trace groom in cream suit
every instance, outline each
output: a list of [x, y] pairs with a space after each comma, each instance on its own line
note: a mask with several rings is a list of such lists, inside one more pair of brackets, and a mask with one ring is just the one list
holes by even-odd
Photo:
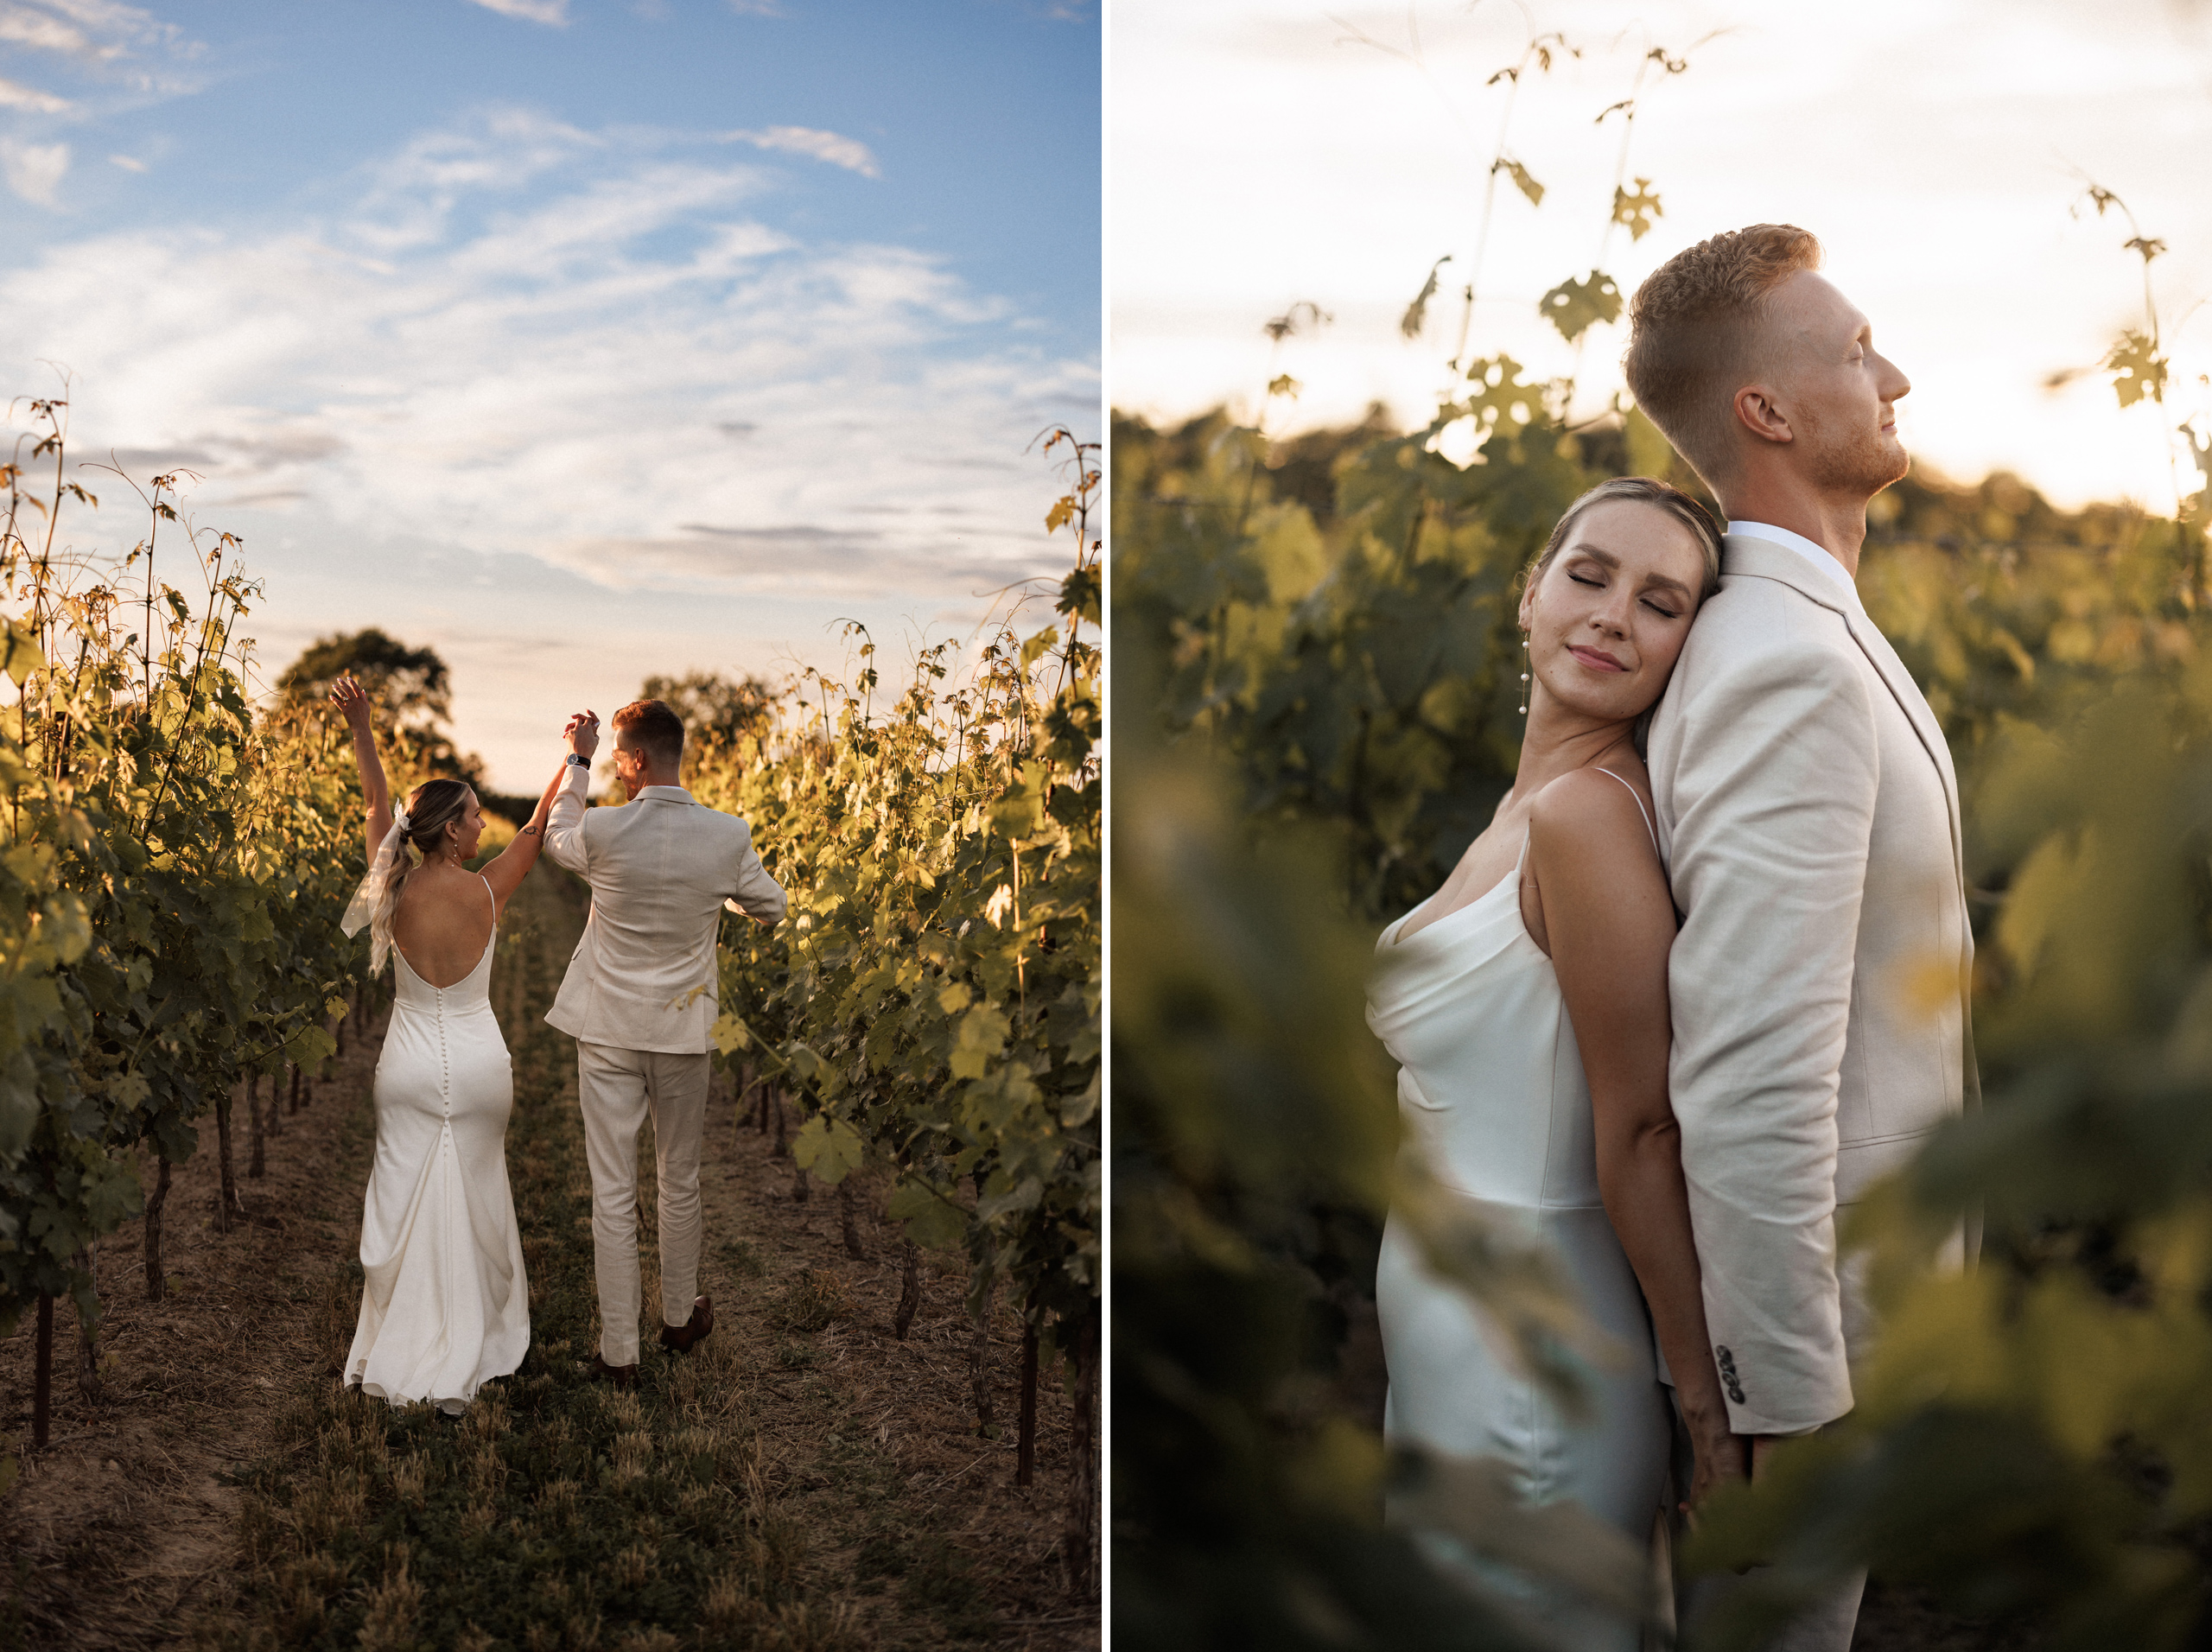
[[[1853, 1409], [1852, 1366], [1866, 1351], [1871, 1330], [1851, 1258], [1838, 1255], [1838, 1211], [1910, 1157], [1929, 1133], [1977, 1096], [1963, 989], [1972, 962], [1955, 774], [1942, 731], [1922, 694], [1861, 605], [1855, 583], [1869, 499], [1907, 473], [1893, 409], [1910, 384], [1876, 349], [1868, 321], [1818, 271], [1818, 241], [1791, 226], [1755, 226], [1688, 248], [1652, 275], [1633, 300], [1627, 376], [1638, 403], [1711, 486], [1729, 521], [1719, 591], [1702, 607], [1649, 731], [1649, 766], [1662, 845], [1682, 925], [1669, 959], [1674, 1041], [1669, 1074], [1716, 1366], [1755, 1476], [1777, 1439], [1812, 1433]], [[1806, 1611], [1773, 1645], [1797, 1652], [1845, 1652], [1852, 1639], [1864, 1574]]]
[[621, 1384], [636, 1379], [641, 1280], [637, 1247], [636, 1161], [638, 1133], [651, 1115], [657, 1158], [664, 1347], [684, 1352], [713, 1329], [711, 1299], [695, 1295], [700, 1246], [699, 1165], [716, 1002], [715, 942], [724, 906], [772, 925], [785, 914], [785, 893], [761, 865], [745, 821], [699, 805], [679, 784], [683, 725], [665, 703], [648, 699], [614, 714], [615, 772], [630, 800], [624, 807], [586, 810], [591, 759], [600, 739], [596, 714], [577, 713], [567, 726], [570, 766], [549, 815], [546, 852], [592, 886], [591, 912], [547, 1022], [578, 1039], [579, 1091], [594, 1196], [592, 1222], [602, 1337], [588, 1371]]

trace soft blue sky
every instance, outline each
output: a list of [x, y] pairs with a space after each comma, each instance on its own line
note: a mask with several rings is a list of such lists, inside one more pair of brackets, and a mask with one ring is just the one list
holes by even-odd
[[[189, 502], [200, 522], [239, 532], [269, 593], [251, 626], [270, 674], [315, 633], [373, 624], [441, 651], [455, 670], [458, 733], [509, 790], [533, 785], [573, 703], [611, 710], [652, 670], [778, 670], [797, 659], [835, 663], [834, 620], [861, 617], [888, 639], [972, 625], [995, 588], [1058, 564], [1041, 528], [1055, 479], [1024, 444], [1052, 422], [1099, 433], [1099, 30], [1096, 0], [965, 0], [824, 5], [801, 0], [0, 0], [0, 391], [48, 394], [54, 360], [72, 369], [78, 456], [115, 449], [136, 473], [185, 463], [206, 476]], [[73, 524], [81, 550], [125, 550], [138, 526], [111, 507]]]

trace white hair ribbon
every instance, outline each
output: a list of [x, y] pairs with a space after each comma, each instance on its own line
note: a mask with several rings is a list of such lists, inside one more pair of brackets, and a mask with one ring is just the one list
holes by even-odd
[[396, 871], [404, 870], [404, 848], [412, 824], [404, 807], [393, 814], [391, 828], [378, 847], [366, 875], [357, 887], [340, 923], [341, 932], [350, 937], [365, 924], [370, 928], [372, 942], [372, 975], [382, 973], [391, 944], [391, 914], [386, 897]]

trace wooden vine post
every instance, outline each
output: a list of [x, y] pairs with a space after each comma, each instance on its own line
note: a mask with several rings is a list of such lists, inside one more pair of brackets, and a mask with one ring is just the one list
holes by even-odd
[[166, 1298], [166, 1281], [162, 1256], [162, 1215], [172, 1179], [172, 1166], [168, 1158], [157, 1152], [158, 1166], [152, 1191], [147, 1199], [143, 1229], [143, 1256], [147, 1300], [160, 1301]]
[[920, 1303], [919, 1249], [910, 1240], [902, 1241], [901, 1293], [894, 1317], [894, 1333], [899, 1341], [906, 1339]]
[[219, 1178], [216, 1223], [217, 1232], [229, 1233], [234, 1208], [238, 1208], [232, 1148], [231, 1127], [232, 1093], [227, 1086], [219, 1092], [216, 1102]]

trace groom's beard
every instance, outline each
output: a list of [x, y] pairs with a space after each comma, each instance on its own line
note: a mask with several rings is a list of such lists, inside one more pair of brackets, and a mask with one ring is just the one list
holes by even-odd
[[1832, 494], [1857, 494], [1868, 499], [1905, 476], [1910, 469], [1910, 458], [1897, 436], [1884, 434], [1878, 428], [1858, 430], [1841, 437], [1808, 419], [1807, 434], [1815, 455], [1810, 480], [1821, 492]]

